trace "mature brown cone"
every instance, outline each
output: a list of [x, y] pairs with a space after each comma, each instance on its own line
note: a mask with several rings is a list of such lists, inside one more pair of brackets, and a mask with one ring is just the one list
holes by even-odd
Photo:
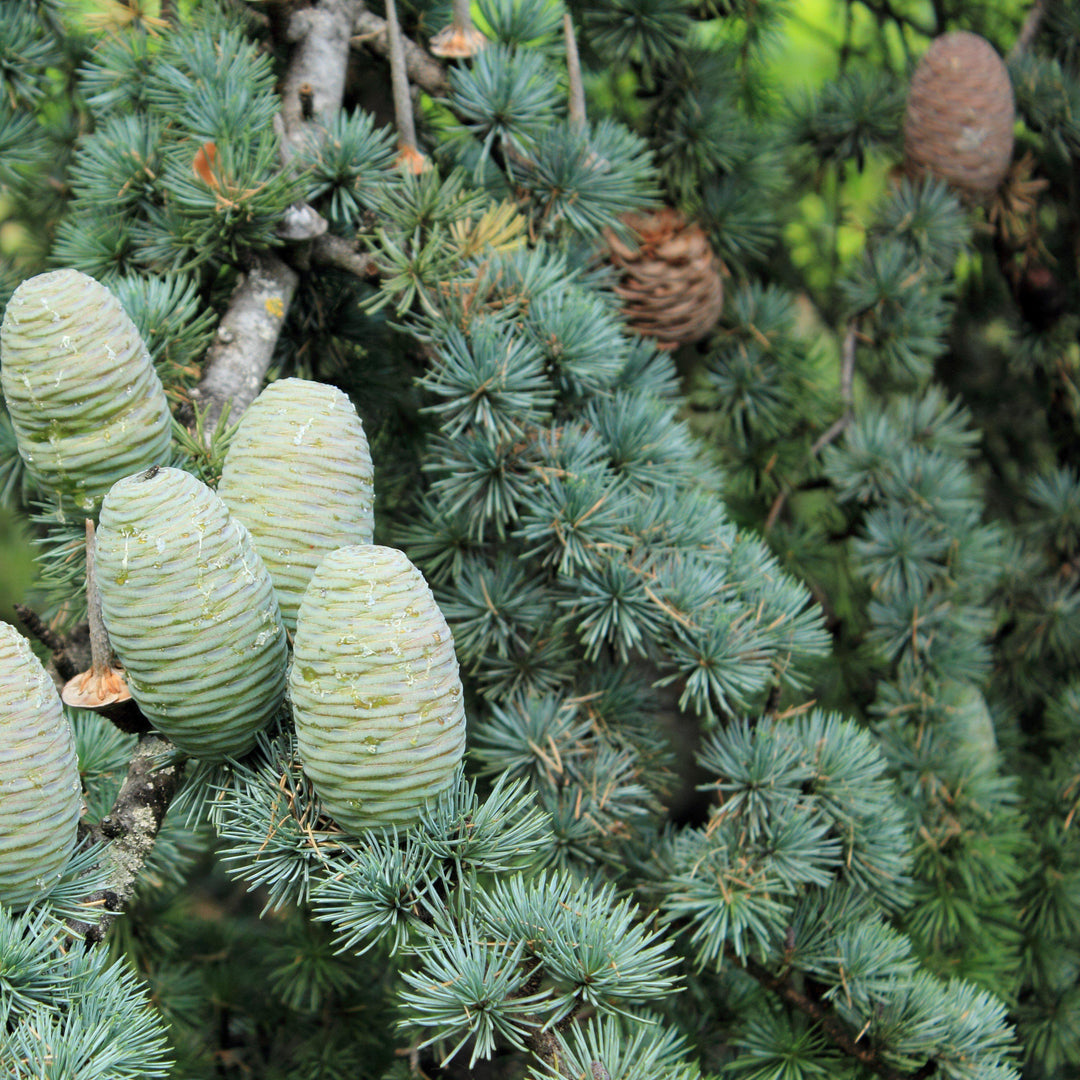
[[1006, 66], [992, 46], [984, 38], [966, 31], [953, 31], [936, 39], [918, 63], [910, 85], [904, 131], [905, 167], [910, 175], [934, 174], [974, 202], [986, 202], [1004, 179], [1012, 156], [1015, 109], [1013, 92]]
[[689, 223], [674, 209], [666, 207], [654, 212], [624, 215], [623, 220], [640, 238], [637, 246], [626, 244], [609, 230], [605, 235], [611, 262], [621, 273], [615, 292], [623, 301], [623, 313], [632, 329], [655, 340], [659, 348], [669, 350], [704, 337], [718, 321], [723, 307], [723, 290], [719, 262], [703, 229], [697, 224]]

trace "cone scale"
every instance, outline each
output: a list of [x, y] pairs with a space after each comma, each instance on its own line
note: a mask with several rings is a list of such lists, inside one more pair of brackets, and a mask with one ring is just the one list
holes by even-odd
[[465, 724], [462, 689], [451, 633], [420, 571], [398, 550], [377, 546], [350, 546], [329, 554], [320, 564], [305, 593], [299, 612], [289, 687], [303, 765], [327, 811], [345, 829], [355, 833], [371, 827], [411, 824], [425, 801], [449, 786], [464, 752]]

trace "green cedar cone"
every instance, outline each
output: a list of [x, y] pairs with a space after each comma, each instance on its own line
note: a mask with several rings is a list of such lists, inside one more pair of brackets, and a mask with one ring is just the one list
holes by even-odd
[[274, 583], [284, 623], [290, 632], [295, 630], [297, 609], [307, 585], [323, 556], [341, 546], [371, 543], [373, 532], [373, 469], [362, 424], [348, 396], [334, 386], [290, 377], [268, 385], [243, 416], [225, 458], [218, 494], [236, 517], [246, 525]]
[[449, 786], [464, 752], [465, 724], [462, 690], [451, 632], [420, 571], [398, 550], [379, 546], [350, 546], [331, 553], [319, 564], [300, 605], [289, 685], [302, 761], [327, 811], [344, 828], [357, 833], [373, 826], [406, 825], [415, 821], [423, 802]]
[[231, 517], [223, 501], [200, 481], [182, 470], [155, 467], [117, 482], [104, 499], [96, 541], [97, 570], [104, 620], [113, 648], [125, 669], [131, 693], [147, 718], [182, 750], [207, 761], [242, 755], [253, 745], [257, 732], [271, 719], [284, 698], [287, 644], [272, 583], [244, 525]]
[[74, 269], [61, 269], [25, 280], [10, 298], [0, 330], [0, 380], [21, 455], [31, 475], [44, 490], [58, 497], [62, 506], [93, 514], [104, 494], [117, 479], [168, 458], [171, 434], [169, 404], [148, 352], [136, 328], [114, 295], [92, 278]]
[[0, 903], [14, 907], [26, 906], [57, 883], [73, 851], [81, 806], [81, 788], [73, 733], [53, 682], [20, 633], [7, 623], [0, 622]]

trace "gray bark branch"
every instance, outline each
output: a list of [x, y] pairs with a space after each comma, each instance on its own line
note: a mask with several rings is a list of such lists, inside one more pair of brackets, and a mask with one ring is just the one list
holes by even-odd
[[108, 815], [87, 831], [93, 839], [110, 841], [105, 856], [110, 865], [110, 888], [91, 895], [86, 901], [100, 905], [101, 915], [95, 922], [70, 921], [69, 929], [88, 943], [101, 942], [114, 920], [130, 901], [134, 893], [138, 877], [152, 850], [167, 810], [180, 785], [183, 772], [183, 763], [156, 769], [156, 762], [173, 747], [160, 735], [150, 734], [141, 738], [132, 757], [124, 782]]
[[[356, 0], [323, 0], [319, 7], [300, 9], [293, 14], [288, 27], [288, 39], [296, 45], [283, 83], [281, 114], [285, 130], [284, 141], [293, 155], [303, 147], [305, 140], [325, 126], [340, 109], [344, 95], [351, 36], [357, 8]], [[302, 115], [301, 88], [308, 88], [311, 94], [313, 115], [309, 121]]]
[[370, 255], [360, 252], [356, 244], [342, 237], [327, 233], [312, 242], [309, 253], [311, 262], [316, 265], [332, 267], [365, 279], [376, 278], [380, 272], [378, 265]]
[[[284, 320], [299, 280], [297, 273], [273, 252], [257, 252], [252, 255], [253, 263], [236, 290], [205, 359], [199, 385], [191, 392], [194, 405], [203, 411], [204, 431], [210, 436], [227, 404], [231, 421], [236, 422], [261, 390]], [[300, 9], [292, 15], [286, 35], [295, 45], [283, 85], [282, 118], [282, 150], [285, 167], [305, 140], [318, 131], [342, 104], [353, 24], [357, 7], [355, 0], [327, 0], [317, 9]], [[302, 115], [299, 90], [302, 86], [309, 88], [314, 105], [311, 120]]]
[[253, 264], [234, 293], [229, 307], [218, 326], [214, 341], [207, 354], [198, 386], [191, 393], [194, 404], [203, 411], [204, 429], [208, 435], [213, 431], [227, 404], [230, 418], [234, 423], [258, 395], [269, 367], [285, 316], [299, 281], [298, 275], [277, 255], [266, 252], [253, 255]]

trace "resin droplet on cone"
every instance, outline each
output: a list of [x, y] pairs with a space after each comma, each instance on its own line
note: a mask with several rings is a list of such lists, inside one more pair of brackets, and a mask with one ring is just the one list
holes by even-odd
[[81, 808], [81, 788], [73, 733], [51, 678], [17, 629], [0, 621], [0, 904], [21, 908], [44, 894], [57, 883], [73, 851]]
[[106, 491], [117, 480], [141, 468], [168, 460], [172, 424], [167, 400], [147, 350], [135, 326], [113, 294], [91, 277], [69, 268], [31, 277], [20, 285], [8, 303], [0, 333], [0, 380], [21, 456], [34, 480], [66, 508], [93, 514]]
[[226, 455], [218, 493], [235, 517], [246, 525], [274, 583], [285, 627], [294, 631], [300, 599], [319, 562], [329, 552], [341, 546], [371, 543], [373, 528], [373, 470], [363, 426], [350, 400], [341, 390], [322, 383], [292, 378], [272, 383], [264, 389], [242, 418]]
[[300, 605], [289, 686], [303, 766], [331, 817], [352, 833], [375, 826], [406, 825], [416, 821], [422, 804], [449, 786], [464, 752], [465, 722], [461, 683], [451, 633], [420, 571], [398, 550], [377, 546], [352, 546], [330, 553], [317, 568]]
[[113, 649], [124, 666], [130, 691], [147, 719], [182, 750], [209, 761], [243, 754], [253, 746], [256, 734], [275, 714], [284, 697], [287, 642], [271, 580], [244, 526], [233, 518], [219, 497], [194, 476], [173, 468], [153, 468], [118, 481], [103, 501], [96, 541], [96, 559], [103, 617]]
[[988, 41], [968, 31], [955, 31], [937, 38], [918, 62], [910, 84], [904, 127], [905, 170], [913, 177], [929, 173], [942, 179], [972, 201], [987, 202], [1006, 176], [1012, 155], [1015, 112], [1013, 90], [1005, 64]]

